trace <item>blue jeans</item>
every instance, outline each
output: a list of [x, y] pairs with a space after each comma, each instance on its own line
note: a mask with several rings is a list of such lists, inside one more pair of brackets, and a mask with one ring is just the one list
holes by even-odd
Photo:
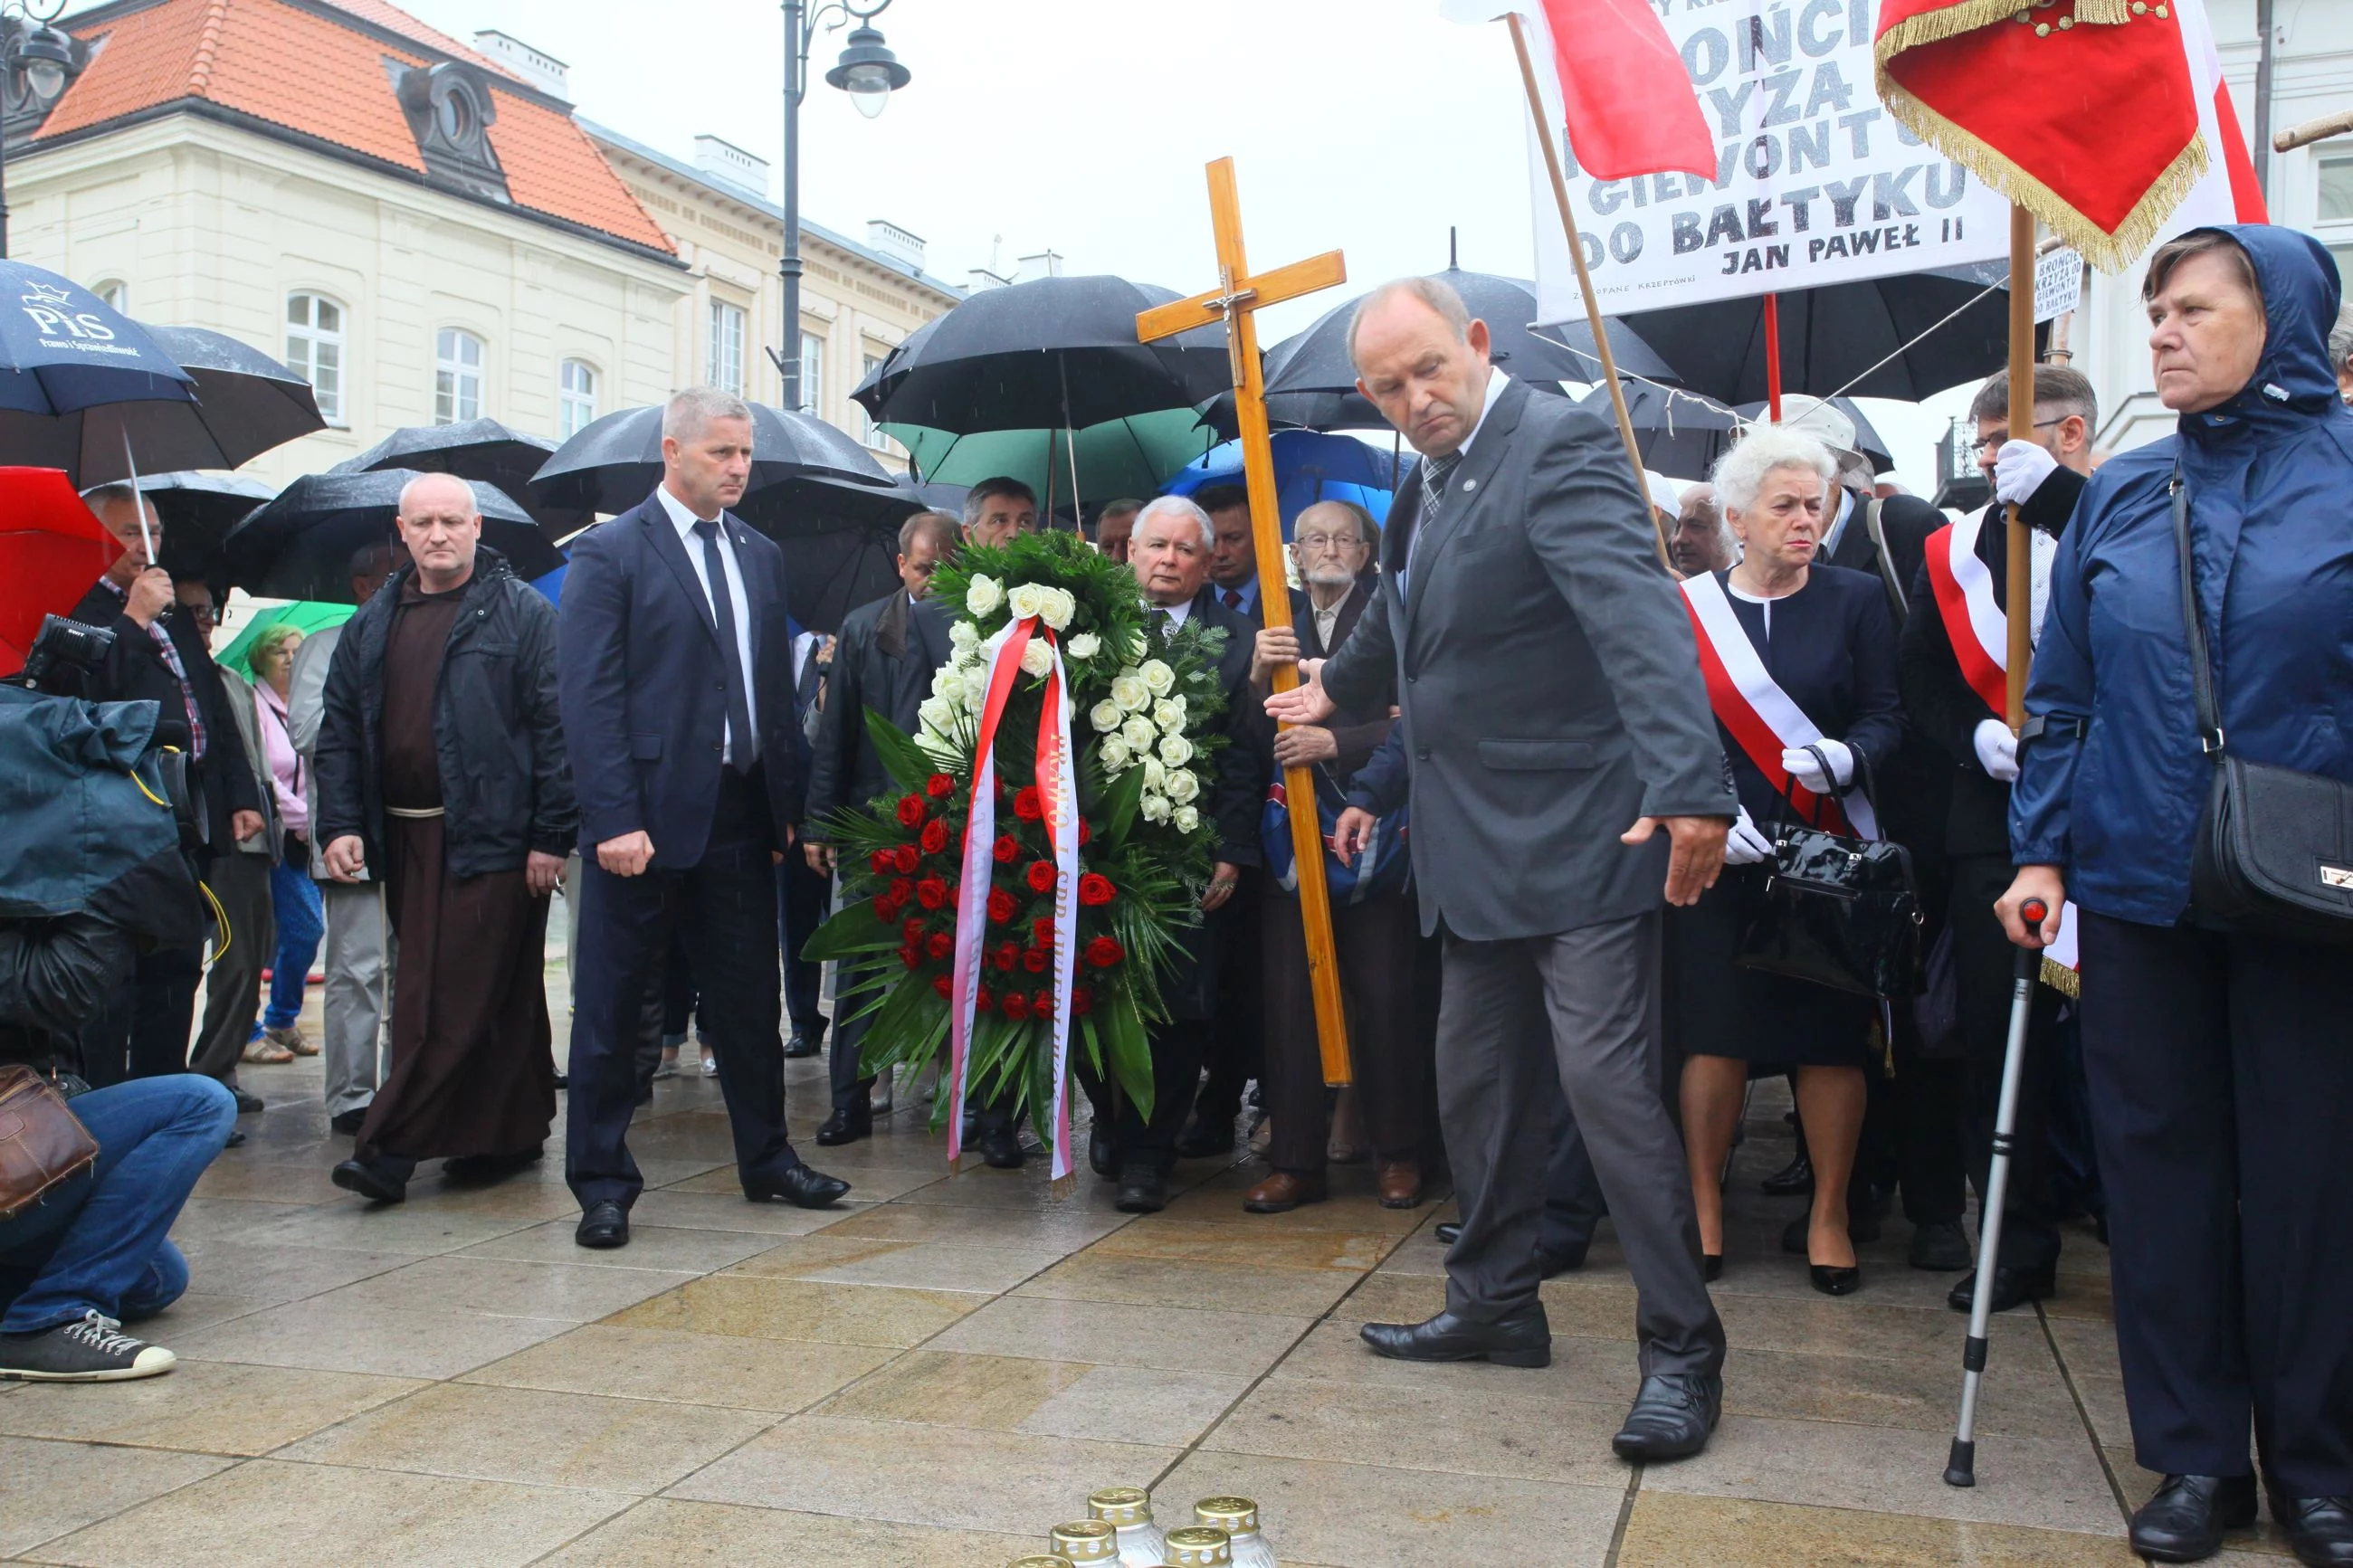
[[100, 1145], [94, 1166], [48, 1192], [43, 1201], [0, 1225], [0, 1333], [37, 1332], [81, 1319], [89, 1310], [124, 1321], [162, 1310], [187, 1289], [189, 1268], [167, 1236], [195, 1183], [224, 1147], [237, 1115], [230, 1092], [211, 1078], [185, 1073], [135, 1079], [77, 1096], [70, 1108]]
[[307, 978], [324, 931], [322, 902], [317, 884], [309, 872], [280, 863], [270, 868], [270, 889], [278, 939], [264, 1026], [272, 1029], [290, 1027], [296, 1023], [302, 1006]]

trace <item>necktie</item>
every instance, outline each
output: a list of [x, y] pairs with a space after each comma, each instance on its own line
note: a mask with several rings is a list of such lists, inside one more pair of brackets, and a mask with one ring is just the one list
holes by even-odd
[[728, 748], [725, 762], [739, 772], [747, 771], [757, 757], [756, 737], [751, 722], [736, 618], [723, 559], [717, 543], [718, 521], [699, 520], [692, 525], [701, 541], [721, 654], [728, 717]]
[[1243, 595], [1240, 590], [1232, 589], [1221, 590], [1223, 604], [1229, 609], [1240, 611], [1243, 604]]
[[1447, 482], [1461, 460], [1462, 453], [1459, 449], [1453, 454], [1425, 458], [1421, 475], [1421, 492], [1413, 532], [1408, 542], [1406, 566], [1409, 582], [1414, 553], [1422, 534], [1436, 520]]

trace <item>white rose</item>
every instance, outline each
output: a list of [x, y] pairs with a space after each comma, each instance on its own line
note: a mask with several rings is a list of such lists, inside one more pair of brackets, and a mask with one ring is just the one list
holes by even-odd
[[1023, 648], [1020, 662], [1022, 669], [1028, 674], [1041, 678], [1049, 674], [1054, 667], [1054, 655], [1051, 647], [1041, 639], [1032, 638]]
[[1068, 591], [1056, 587], [1048, 587], [1041, 590], [1042, 598], [1039, 612], [1048, 626], [1059, 632], [1067, 627], [1075, 612], [1075, 599]]
[[977, 649], [982, 640], [977, 628], [969, 621], [959, 619], [951, 625], [950, 637], [952, 647], [959, 655]]
[[1145, 789], [1147, 794], [1165, 793], [1167, 776], [1167, 771], [1161, 761], [1145, 752], [1143, 757], [1143, 765], [1145, 772]]
[[976, 574], [968, 580], [965, 600], [967, 609], [975, 616], [986, 616], [993, 613], [1004, 601], [1004, 590], [1000, 584], [985, 574]]
[[1124, 715], [1116, 703], [1106, 698], [1093, 706], [1090, 717], [1094, 729], [1099, 732], [1108, 733], [1118, 731], [1124, 722]]
[[1176, 806], [1171, 815], [1171, 819], [1176, 829], [1189, 836], [1199, 828], [1200, 822], [1199, 811], [1194, 806], [1187, 804]]
[[1148, 706], [1152, 697], [1140, 677], [1123, 675], [1112, 680], [1109, 689], [1110, 698], [1126, 713], [1136, 714]]
[[1180, 768], [1191, 759], [1194, 750], [1192, 742], [1181, 734], [1166, 734], [1158, 742], [1158, 755], [1165, 763], [1172, 768]]
[[1141, 715], [1134, 715], [1125, 720], [1122, 728], [1122, 733], [1132, 747], [1140, 753], [1148, 752], [1155, 744], [1157, 734], [1148, 719]]
[[1167, 820], [1171, 815], [1170, 802], [1163, 795], [1153, 793], [1147, 789], [1142, 797], [1140, 808], [1142, 816], [1147, 822], [1159, 822]]
[[1069, 639], [1066, 646], [1069, 656], [1073, 659], [1087, 660], [1093, 658], [1100, 651], [1101, 646], [1100, 638], [1093, 633], [1080, 633]]
[[1159, 699], [1153, 706], [1152, 715], [1155, 723], [1161, 729], [1171, 733], [1182, 732], [1187, 714], [1186, 700], [1181, 696]]
[[1042, 596], [1050, 591], [1036, 584], [1022, 584], [1012, 588], [1008, 597], [1008, 613], [1016, 621], [1040, 614]]
[[936, 696], [922, 702], [917, 710], [920, 721], [926, 729], [944, 734], [951, 728], [955, 710], [946, 700]]
[[953, 664], [939, 668], [935, 672], [931, 689], [933, 696], [952, 700], [961, 698], [964, 694], [966, 683], [964, 673]]
[[984, 712], [987, 704], [990, 682], [976, 677], [966, 680], [964, 690], [963, 704], [966, 710], [976, 718]]
[[1176, 683], [1175, 672], [1165, 661], [1151, 658], [1142, 665], [1140, 675], [1149, 692], [1155, 697], [1166, 697], [1174, 689]]
[[1114, 733], [1104, 736], [1098, 743], [1097, 755], [1106, 773], [1115, 773], [1125, 771], [1133, 760], [1133, 750], [1120, 735]]
[[1199, 795], [1200, 786], [1198, 775], [1189, 769], [1179, 767], [1170, 771], [1167, 774], [1165, 791], [1173, 801], [1181, 803], [1194, 801]]
[[1145, 656], [1148, 647], [1147, 641], [1143, 634], [1139, 633], [1131, 637], [1129, 658], [1140, 660]]

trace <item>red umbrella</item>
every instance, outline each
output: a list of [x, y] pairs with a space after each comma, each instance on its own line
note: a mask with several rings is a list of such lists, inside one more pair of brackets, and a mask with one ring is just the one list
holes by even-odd
[[67, 614], [120, 553], [120, 547], [82, 500], [63, 471], [51, 468], [0, 467], [0, 670], [11, 674], [20, 668], [47, 614]]

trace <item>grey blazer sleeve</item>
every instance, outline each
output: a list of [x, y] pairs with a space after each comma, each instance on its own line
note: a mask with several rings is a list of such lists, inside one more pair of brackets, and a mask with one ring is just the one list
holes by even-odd
[[1537, 453], [1529, 482], [1527, 528], [1530, 545], [1587, 636], [1620, 703], [1642, 790], [1642, 816], [1734, 816], [1736, 809], [1700, 671], [1694, 632], [1673, 584], [1657, 562], [1645, 500], [1633, 488], [1622, 449], [1608, 426], [1596, 420], [1566, 421]]

